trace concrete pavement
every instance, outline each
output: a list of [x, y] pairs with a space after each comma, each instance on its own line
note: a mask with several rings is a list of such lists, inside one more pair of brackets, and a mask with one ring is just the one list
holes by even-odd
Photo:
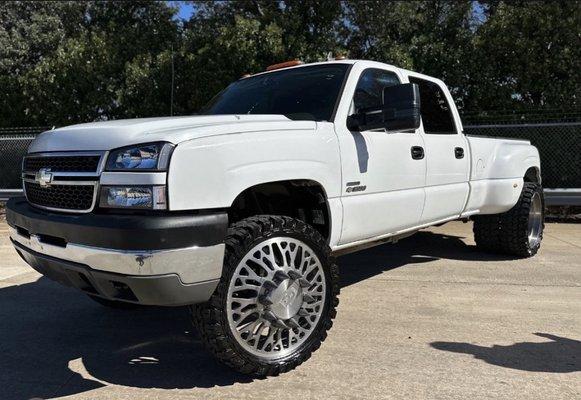
[[530, 260], [513, 260], [476, 251], [472, 239], [471, 224], [453, 223], [421, 232], [395, 245], [385, 245], [339, 258], [343, 286], [336, 322], [322, 348], [296, 370], [272, 379], [252, 380], [222, 367], [205, 353], [190, 326], [185, 309], [152, 308], [135, 311], [117, 311], [103, 308], [76, 291], [59, 286], [32, 271], [17, 256], [8, 241], [6, 225], [0, 221], [0, 399], [58, 398], [85, 399], [353, 399], [581, 399], [581, 224], [548, 224], [541, 252]]

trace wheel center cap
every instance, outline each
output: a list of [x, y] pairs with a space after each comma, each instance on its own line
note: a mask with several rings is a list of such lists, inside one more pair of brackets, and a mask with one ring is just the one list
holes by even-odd
[[294, 316], [299, 310], [303, 302], [302, 288], [298, 282], [287, 279], [282, 282], [279, 285], [276, 289], [271, 292], [269, 296], [272, 303], [270, 307], [271, 311], [279, 318], [285, 320]]

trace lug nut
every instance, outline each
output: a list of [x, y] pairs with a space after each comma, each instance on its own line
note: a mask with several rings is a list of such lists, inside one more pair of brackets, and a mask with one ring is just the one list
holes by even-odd
[[268, 321], [274, 324], [277, 320], [277, 318], [275, 314], [272, 311], [268, 310], [263, 313], [263, 318]]
[[263, 305], [268, 306], [272, 305], [273, 303], [269, 296], [267, 296], [263, 294], [264, 295], [260, 295], [258, 298], [259, 303]]
[[295, 280], [298, 280], [302, 278], [302, 275], [295, 270], [291, 270], [288, 272], [288, 276], [292, 279]]
[[302, 288], [310, 287], [308, 286], [312, 285], [304, 278], [302, 278], [298, 280], [299, 284]]
[[276, 327], [283, 329], [289, 329], [289, 327], [285, 322], [281, 320], [278, 320], [272, 323]]
[[263, 287], [268, 291], [270, 291], [274, 290], [279, 286], [274, 283], [275, 282], [270, 281], [266, 281], [263, 283]]
[[287, 325], [292, 328], [300, 328], [300, 324], [299, 326], [297, 319], [296, 321], [296, 317], [289, 318], [286, 322]]
[[306, 294], [303, 294], [303, 301], [310, 303], [315, 301], [315, 298], [308, 294], [308, 293], [304, 293]]
[[285, 271], [279, 270], [275, 272], [274, 278], [275, 280], [281, 282], [287, 279], [289, 279], [289, 275], [284, 272]]
[[297, 314], [300, 316], [305, 316], [309, 315], [309, 313], [306, 309], [303, 308], [299, 309], [299, 310]]
[[298, 282], [300, 286], [304, 288], [310, 286], [310, 282], [304, 278], [303, 277], [299, 272], [295, 270], [292, 270], [288, 272], [289, 277], [294, 280]]

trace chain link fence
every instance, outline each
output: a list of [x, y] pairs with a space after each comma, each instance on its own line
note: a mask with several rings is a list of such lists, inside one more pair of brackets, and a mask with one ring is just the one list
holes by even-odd
[[527, 139], [538, 148], [541, 159], [541, 170], [544, 189], [581, 189], [581, 122], [554, 122], [550, 123], [497, 124], [468, 125], [463, 128], [466, 134], [473, 135]]
[[13, 192], [19, 190], [22, 186], [20, 173], [22, 160], [27, 151], [29, 145], [39, 133], [49, 129], [48, 127], [20, 127], [16, 128], [0, 128], [0, 191], [7, 192]]
[[519, 138], [528, 140], [539, 149], [541, 160], [541, 173], [545, 190], [545, 198], [551, 214], [579, 218], [581, 210], [581, 112], [577, 110], [531, 110], [526, 112], [504, 111], [481, 111], [463, 114], [463, 121], [466, 134], [499, 137]]
[[[470, 115], [464, 116], [465, 134], [528, 139], [540, 150], [543, 184], [546, 189], [555, 189], [562, 198], [562, 205], [578, 205], [581, 200], [581, 114], [568, 114], [564, 119], [561, 115], [560, 120], [540, 116], [523, 118], [489, 117], [485, 118], [480, 115], [476, 118]], [[36, 135], [51, 128], [45, 127], [25, 127], [21, 128], [0, 128], [0, 197], [6, 197], [21, 188], [20, 173], [22, 158], [26, 153], [28, 147]]]
[[481, 111], [463, 114], [464, 129], [467, 134], [526, 139], [539, 149], [541, 157], [541, 173], [545, 190], [545, 199], [548, 207], [547, 215], [559, 219], [581, 219], [581, 112], [577, 110], [560, 110], [533, 110], [525, 112], [505, 111]]

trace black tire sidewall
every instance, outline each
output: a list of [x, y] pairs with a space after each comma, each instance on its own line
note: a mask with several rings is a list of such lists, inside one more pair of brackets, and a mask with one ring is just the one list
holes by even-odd
[[[490, 215], [479, 215], [474, 218], [474, 236], [477, 246], [483, 250], [505, 254], [525, 258], [533, 256], [537, 253], [540, 248], [544, 230], [545, 204], [542, 187], [539, 183], [525, 182], [519, 197], [515, 205], [509, 210], [503, 213]], [[539, 240], [531, 247], [528, 237], [528, 226], [530, 215], [530, 211], [533, 204], [532, 200], [536, 193], [539, 195], [541, 200], [541, 215], [542, 221], [539, 236]]]
[[[309, 353], [316, 349], [321, 340], [321, 335], [326, 333], [329, 318], [328, 316], [333, 290], [330, 267], [331, 263], [330, 256], [325, 254], [320, 247], [320, 245], [315, 242], [307, 235], [288, 230], [279, 230], [275, 228], [249, 242], [244, 248], [241, 254], [234, 257], [235, 262], [223, 271], [228, 274], [223, 276], [226, 287], [220, 299], [221, 306], [224, 311], [222, 315], [222, 322], [230, 341], [236, 349], [239, 355], [249, 362], [256, 363], [274, 365], [286, 363], [296, 358], [306, 351]], [[271, 359], [263, 358], [247, 352], [238, 342], [231, 331], [226, 313], [227, 307], [227, 296], [228, 288], [231, 283], [232, 277], [239, 263], [249, 251], [257, 245], [267, 240], [274, 238], [283, 238], [285, 237], [292, 238], [300, 241], [306, 244], [311, 250], [315, 252], [323, 268], [326, 287], [325, 300], [322, 312], [316, 327], [311, 333], [309, 337], [302, 345], [298, 347], [290, 354], [279, 358]], [[228, 254], [224, 259], [227, 260]]]

